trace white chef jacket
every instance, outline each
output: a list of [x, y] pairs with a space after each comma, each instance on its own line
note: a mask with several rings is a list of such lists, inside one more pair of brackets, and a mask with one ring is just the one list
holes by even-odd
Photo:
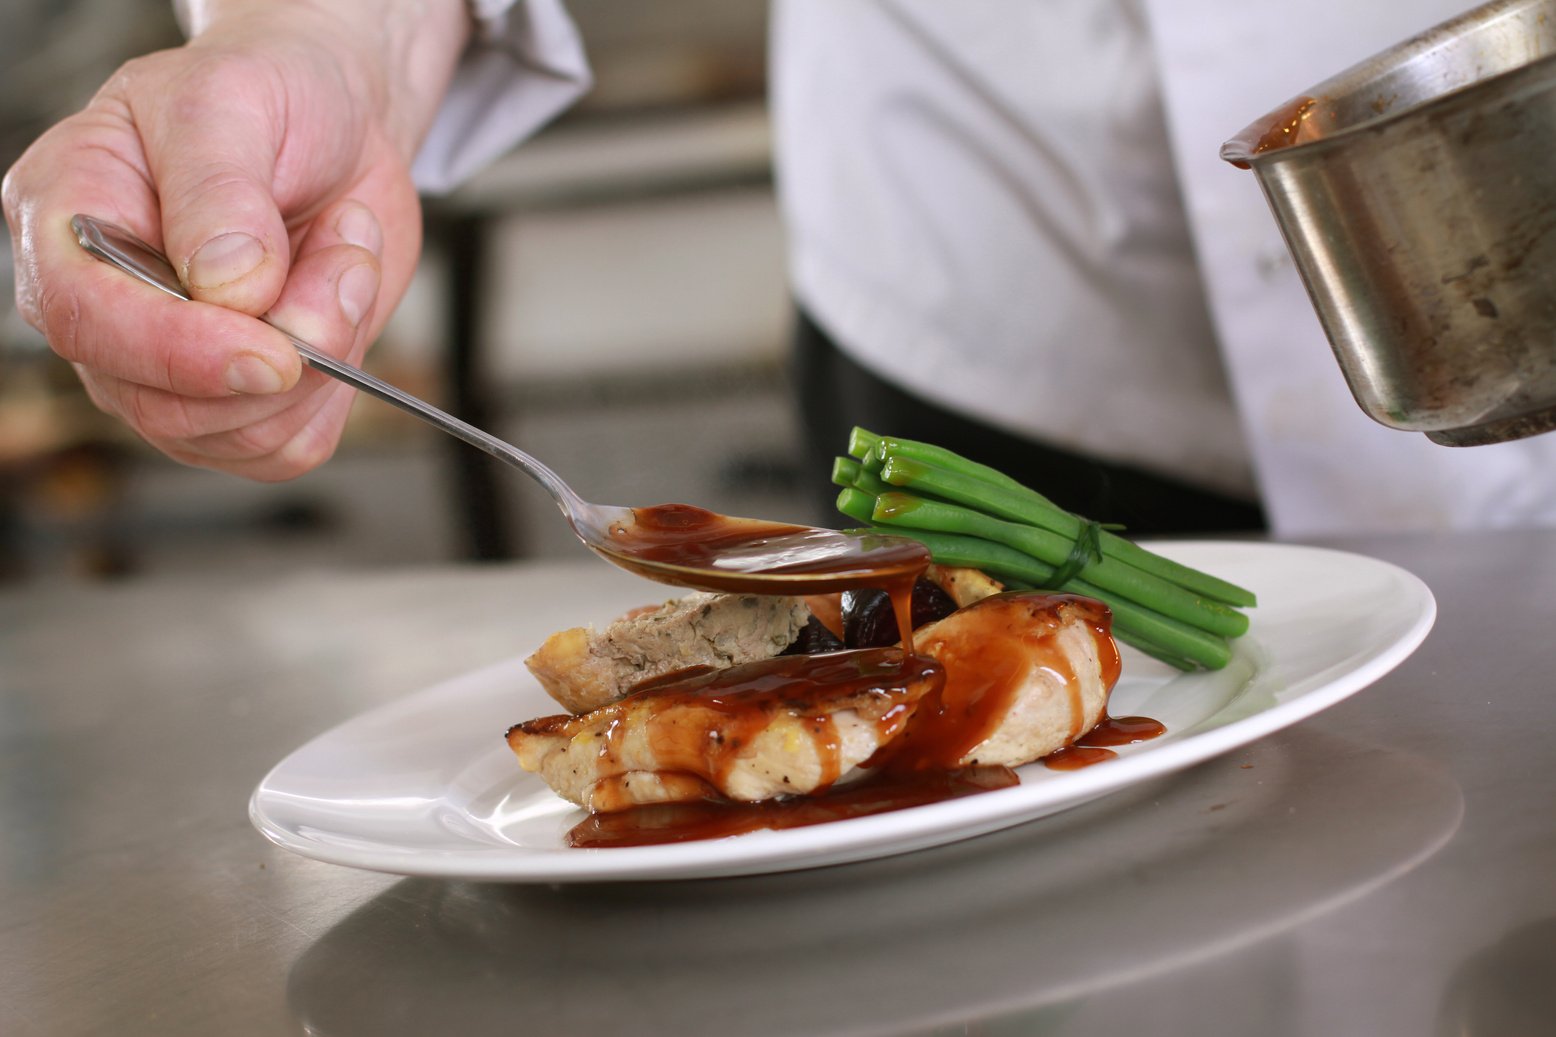
[[[1459, 0], [1308, 0], [1298, 16], [1280, 0], [775, 0], [773, 66], [779, 190], [790, 241], [793, 291], [859, 363], [941, 405], [1034, 437], [1228, 491], [1259, 489], [1277, 535], [1556, 524], [1556, 436], [1456, 450], [1373, 423], [1353, 402], [1253, 177], [1218, 160], [1220, 142], [1318, 81], [1460, 11]], [[416, 166], [429, 187], [450, 183], [556, 111], [560, 81], [580, 90], [588, 74], [555, 0], [490, 0], [484, 48], [514, 42], [485, 74], [462, 73]]]

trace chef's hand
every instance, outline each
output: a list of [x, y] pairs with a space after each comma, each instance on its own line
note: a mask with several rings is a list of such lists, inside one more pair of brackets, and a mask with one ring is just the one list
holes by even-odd
[[[312, 469], [333, 454], [353, 396], [346, 386], [306, 369], [285, 337], [256, 317], [269, 312], [281, 326], [326, 352], [358, 362], [407, 287], [420, 250], [420, 207], [407, 170], [470, 32], [464, 0], [194, 0], [191, 43], [128, 62], [81, 112], [50, 129], [22, 157], [4, 178], [3, 203], [15, 246], [18, 309], [76, 369], [92, 400], [175, 460], [264, 480], [286, 479]], [[196, 302], [178, 301], [99, 262], [78, 247], [68, 222], [78, 212], [122, 225], [167, 254]]]

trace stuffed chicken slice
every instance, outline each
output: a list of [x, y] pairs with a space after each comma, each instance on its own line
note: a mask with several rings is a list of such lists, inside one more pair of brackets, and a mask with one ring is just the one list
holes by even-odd
[[805, 628], [810, 615], [802, 599], [795, 597], [697, 592], [652, 607], [634, 610], [598, 631], [588, 627], [571, 628], [552, 635], [525, 663], [544, 689], [566, 709], [579, 715], [612, 702], [643, 682], [699, 667], [727, 667], [774, 657], [795, 642]]

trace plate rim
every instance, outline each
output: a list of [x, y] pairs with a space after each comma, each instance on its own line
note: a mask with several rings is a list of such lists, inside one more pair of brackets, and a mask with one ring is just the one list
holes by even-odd
[[271, 767], [248, 798], [249, 821], [273, 844], [312, 860], [395, 875], [520, 883], [573, 883], [713, 878], [797, 870], [889, 856], [973, 837], [1056, 813], [1141, 782], [1159, 778], [1216, 757], [1316, 715], [1373, 684], [1406, 660], [1428, 636], [1438, 616], [1435, 597], [1426, 582], [1397, 564], [1363, 554], [1322, 546], [1249, 540], [1188, 539], [1141, 542], [1166, 555], [1234, 550], [1260, 555], [1324, 554], [1332, 561], [1360, 561], [1388, 574], [1411, 591], [1405, 629], [1392, 641], [1377, 647], [1358, 665], [1268, 708], [1097, 767], [1081, 769], [1038, 785], [1020, 785], [960, 799], [829, 824], [776, 832], [758, 832], [732, 839], [592, 850], [514, 847], [514, 852], [457, 853], [420, 847], [360, 849], [308, 839], [267, 815], [264, 800], [275, 793], [272, 781], [299, 758], [394, 711], [411, 711], [452, 694], [463, 685], [483, 685], [514, 666], [514, 656], [450, 677], [355, 714], [308, 739]]

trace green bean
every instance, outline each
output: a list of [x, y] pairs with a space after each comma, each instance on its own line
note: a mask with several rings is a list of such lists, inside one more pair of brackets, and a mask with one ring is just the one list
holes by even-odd
[[[1040, 528], [995, 518], [972, 509], [899, 492], [878, 495], [872, 515], [873, 522], [890, 526], [974, 535], [1013, 547], [1057, 568], [1065, 565], [1076, 542]], [[1221, 603], [1207, 600], [1178, 585], [1104, 555], [1084, 567], [1086, 581], [1177, 620], [1224, 637], [1240, 637], [1248, 628], [1247, 616]]]
[[[1051, 507], [1058, 507], [1045, 497], [997, 469], [972, 460], [942, 447], [916, 440], [879, 436], [856, 426], [851, 432], [849, 451], [853, 456], [861, 458], [869, 471], [878, 471], [888, 456], [901, 456], [952, 469], [1031, 496]], [[865, 450], [868, 454], [856, 453], [856, 449]]]
[[894, 487], [882, 481], [872, 473], [866, 471], [860, 463], [854, 459], [840, 457], [834, 459], [832, 481], [839, 486], [854, 487], [873, 496], [892, 491]]
[[[851, 486], [842, 488], [838, 496], [836, 506], [839, 512], [856, 521], [867, 524], [871, 523], [876, 496]], [[903, 535], [912, 535], [910, 530], [896, 531]]]
[[[884, 458], [875, 475], [884, 482], [975, 509], [1003, 519], [1049, 530], [1072, 540], [1081, 534], [1084, 521], [1031, 490], [1008, 482], [996, 483], [974, 472], [971, 467], [953, 468], [894, 451], [902, 441], [879, 439], [877, 453]], [[1183, 587], [1203, 597], [1232, 606], [1255, 606], [1257, 598], [1251, 591], [1157, 554], [1102, 528], [1098, 538], [1103, 554]]]
[[[1157, 613], [1079, 578], [1066, 585], [1065, 591], [1101, 600], [1113, 612], [1115, 633], [1118, 638], [1180, 669], [1221, 668], [1230, 660], [1231, 651], [1226, 639]], [[937, 563], [979, 569], [1013, 587], [1044, 587], [1053, 576], [1055, 568], [1007, 545], [964, 534], [928, 532], [891, 526], [871, 526], [872, 531], [908, 536], [926, 545]]]

